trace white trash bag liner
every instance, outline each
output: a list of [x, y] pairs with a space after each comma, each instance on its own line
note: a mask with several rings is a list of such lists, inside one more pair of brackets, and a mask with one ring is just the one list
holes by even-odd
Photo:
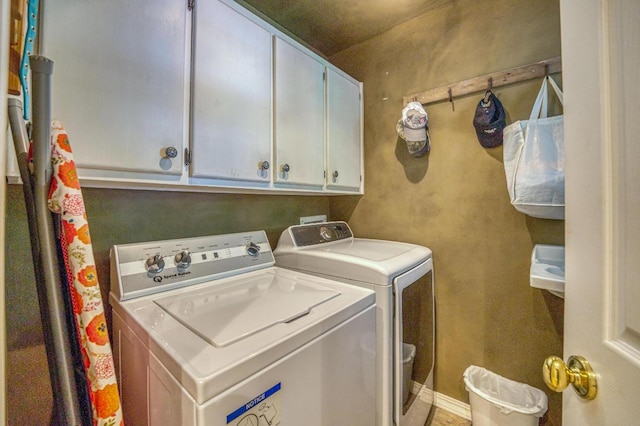
[[471, 365], [465, 371], [463, 376], [467, 391], [472, 392], [492, 404], [499, 409], [501, 413], [506, 415], [514, 412], [537, 417], [542, 417], [546, 412], [548, 407], [547, 396], [543, 391], [529, 385], [511, 380], [478, 366]]

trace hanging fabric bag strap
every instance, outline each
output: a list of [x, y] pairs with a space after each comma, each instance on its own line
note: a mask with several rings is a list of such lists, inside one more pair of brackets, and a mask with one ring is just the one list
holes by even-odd
[[563, 100], [563, 93], [560, 89], [555, 81], [550, 77], [551, 76], [547, 77], [549, 82], [554, 90], [561, 104], [564, 105]]
[[530, 115], [529, 120], [534, 120], [540, 118], [546, 118], [548, 113], [548, 93], [547, 82], [551, 85], [559, 100], [563, 106], [563, 93], [560, 89], [555, 81], [550, 77], [548, 76], [543, 79], [542, 85], [535, 101]]
[[542, 85], [539, 91], [535, 101], [530, 115], [529, 120], [534, 120], [540, 118], [547, 118], [548, 89], [547, 91], [547, 76], [543, 80]]

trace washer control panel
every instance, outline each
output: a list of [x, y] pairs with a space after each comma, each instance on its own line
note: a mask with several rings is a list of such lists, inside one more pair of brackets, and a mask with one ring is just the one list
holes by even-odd
[[302, 247], [315, 245], [352, 238], [353, 234], [346, 222], [339, 221], [335, 222], [327, 222], [289, 227], [291, 237], [295, 246]]
[[271, 266], [275, 263], [269, 242], [264, 231], [251, 232], [202, 237], [120, 245], [113, 246], [110, 253], [111, 263], [111, 290], [115, 297], [120, 301], [222, 278], [233, 275]]

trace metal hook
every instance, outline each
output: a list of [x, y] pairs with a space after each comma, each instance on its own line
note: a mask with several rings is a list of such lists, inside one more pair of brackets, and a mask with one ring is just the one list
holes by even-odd
[[488, 80], [488, 85], [482, 102], [485, 104], [486, 104], [489, 102], [489, 98], [492, 93], [493, 83], [493, 79], [491, 76]]
[[448, 90], [449, 99], [449, 103], [450, 101], [452, 107], [452, 111], [455, 111], [455, 107], [454, 105], [452, 93], [452, 89], [450, 87]]

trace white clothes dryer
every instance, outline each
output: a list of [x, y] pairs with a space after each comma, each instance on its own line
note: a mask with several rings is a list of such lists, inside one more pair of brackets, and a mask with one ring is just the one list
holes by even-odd
[[326, 222], [305, 225], [291, 226], [282, 233], [274, 253], [277, 265], [286, 268], [336, 280], [359, 287], [374, 290], [376, 295], [377, 338], [376, 345], [378, 357], [376, 363], [376, 395], [377, 401], [376, 426], [386, 426], [423, 425], [429, 415], [433, 402], [433, 390], [435, 331], [434, 288], [432, 251], [428, 248], [407, 243], [359, 238], [355, 238], [346, 222]]
[[371, 426], [375, 420], [375, 394], [367, 385], [375, 374], [375, 354], [363, 344], [375, 335], [375, 297], [373, 291], [274, 266], [274, 259], [265, 232], [259, 231], [234, 234], [113, 246], [111, 253], [112, 278], [110, 300], [113, 310], [114, 355], [126, 424], [143, 425], [192, 425], [275, 426], [279, 425], [352, 426]]

